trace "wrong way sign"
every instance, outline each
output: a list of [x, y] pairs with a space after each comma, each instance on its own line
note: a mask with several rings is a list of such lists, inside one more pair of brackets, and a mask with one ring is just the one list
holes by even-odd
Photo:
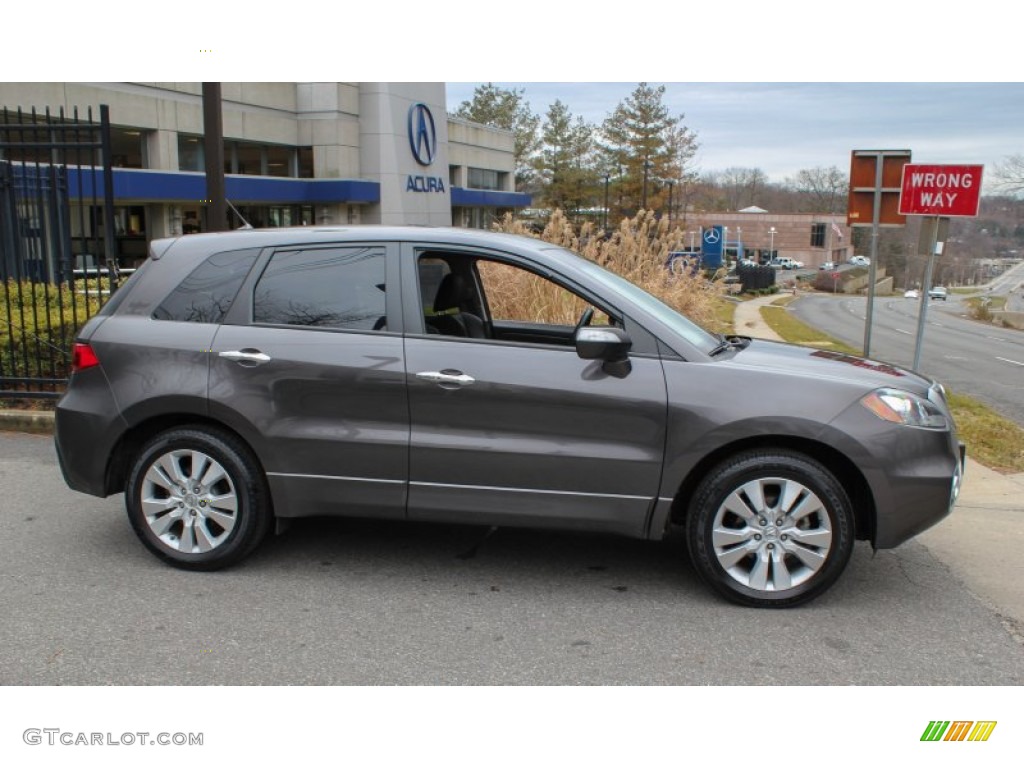
[[939, 165], [905, 164], [903, 168], [899, 213], [903, 215], [920, 215], [946, 217], [973, 217], [978, 215], [983, 165]]

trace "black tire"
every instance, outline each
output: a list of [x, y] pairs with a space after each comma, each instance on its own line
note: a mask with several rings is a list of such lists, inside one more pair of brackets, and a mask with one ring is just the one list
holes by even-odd
[[713, 468], [700, 483], [692, 498], [686, 525], [688, 547], [695, 568], [704, 581], [730, 601], [752, 607], [783, 608], [807, 603], [827, 590], [842, 573], [851, 555], [855, 534], [852, 506], [843, 487], [827, 468], [807, 455], [787, 450], [753, 450], [737, 454]]
[[[147, 548], [164, 561], [181, 569], [206, 571], [216, 570], [238, 563], [259, 544], [268, 531], [273, 517], [266, 481], [260, 466], [246, 445], [230, 433], [203, 426], [188, 426], [169, 430], [154, 437], [145, 444], [132, 465], [126, 486], [125, 503], [129, 519], [136, 533]], [[181, 479], [193, 480], [187, 486]]]

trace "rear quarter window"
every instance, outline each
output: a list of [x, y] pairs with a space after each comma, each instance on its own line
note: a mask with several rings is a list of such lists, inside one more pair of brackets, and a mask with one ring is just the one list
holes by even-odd
[[219, 323], [226, 314], [259, 253], [258, 249], [216, 253], [192, 271], [163, 301], [152, 314], [155, 319], [183, 322]]

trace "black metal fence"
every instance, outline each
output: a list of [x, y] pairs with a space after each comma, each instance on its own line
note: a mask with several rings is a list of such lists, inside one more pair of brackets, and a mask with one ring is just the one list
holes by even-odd
[[776, 271], [773, 267], [758, 265], [741, 265], [736, 268], [736, 273], [740, 280], [743, 292], [749, 292], [770, 289], [776, 284]]
[[75, 110], [71, 113], [2, 108], [0, 112], [0, 367], [0, 400], [15, 398], [57, 398], [70, 372], [70, 348], [75, 334], [117, 288], [120, 277], [113, 253], [114, 219], [109, 110], [104, 104], [97, 122], [90, 107], [84, 118]]

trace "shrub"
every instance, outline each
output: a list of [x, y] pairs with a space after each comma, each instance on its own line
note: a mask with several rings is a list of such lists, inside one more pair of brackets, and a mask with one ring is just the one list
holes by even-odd
[[[716, 312], [717, 299], [725, 293], [725, 285], [718, 274], [709, 278], [702, 274], [672, 274], [665, 266], [669, 253], [683, 249], [685, 233], [678, 228], [669, 229], [666, 219], [656, 219], [652, 212], [640, 211], [633, 219], [624, 219], [616, 230], [606, 232], [587, 222], [578, 231], [560, 210], [555, 210], [539, 236], [544, 241], [567, 248], [636, 284], [703, 327], [713, 330], [722, 330]], [[497, 296], [488, 294], [488, 299], [497, 315], [506, 307], [529, 305], [543, 308], [539, 314], [548, 323], [575, 324], [583, 305], [566, 298], [564, 293], [545, 281], [529, 280], [528, 275], [521, 279], [513, 276], [502, 282]], [[494, 228], [498, 231], [537, 237], [527, 225], [507, 214]]]
[[107, 288], [94, 280], [89, 281], [87, 297], [84, 281], [76, 281], [74, 290], [66, 284], [60, 285], [10, 280], [0, 286], [0, 377], [15, 378], [66, 378], [69, 372], [70, 347], [76, 333], [89, 317], [97, 312], [105, 297], [97, 288]]

